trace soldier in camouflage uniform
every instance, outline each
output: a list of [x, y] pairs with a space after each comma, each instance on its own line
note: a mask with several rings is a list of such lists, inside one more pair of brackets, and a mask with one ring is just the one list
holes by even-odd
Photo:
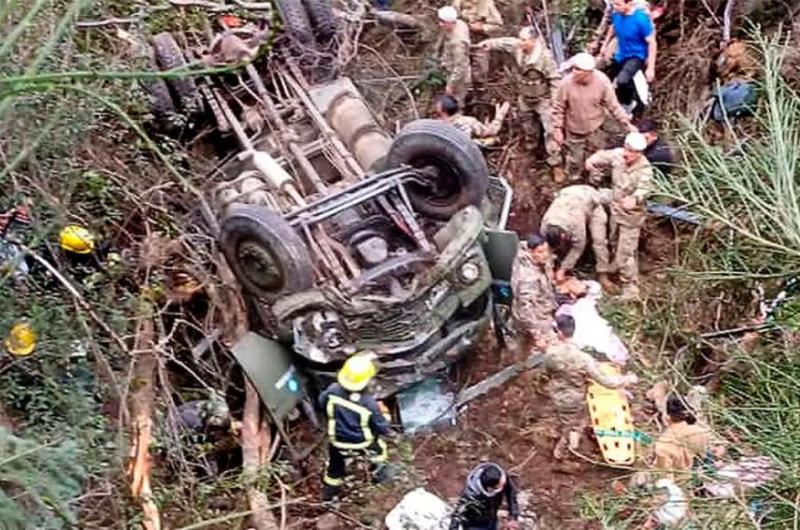
[[499, 133], [504, 119], [509, 109], [509, 104], [506, 102], [496, 106], [495, 117], [490, 123], [486, 124], [474, 117], [461, 114], [458, 103], [454, 97], [449, 95], [444, 95], [437, 100], [436, 107], [436, 114], [439, 119], [454, 126], [471, 138], [487, 138], [495, 136]]
[[[583, 172], [585, 159], [593, 152], [605, 148], [606, 136], [603, 127], [607, 114], [612, 115], [618, 122], [631, 131], [636, 130], [626, 113], [617, 100], [613, 85], [606, 75], [595, 69], [595, 59], [586, 53], [580, 53], [571, 59], [572, 72], [565, 76], [558, 85], [552, 106], [554, 139], [560, 151], [565, 145], [566, 170], [568, 178], [575, 181], [581, 180]], [[563, 170], [554, 171], [554, 180], [561, 183], [565, 177]]]
[[545, 235], [551, 248], [558, 254], [564, 252], [564, 257], [560, 261], [559, 268], [556, 274], [556, 279], [563, 279], [575, 266], [585, 250], [587, 243], [587, 225], [588, 225], [596, 261], [596, 269], [600, 283], [607, 288], [611, 285], [608, 276], [610, 269], [607, 233], [608, 217], [605, 206], [611, 202], [612, 193], [611, 189], [597, 189], [588, 185], [573, 185], [561, 189], [545, 213], [541, 223], [541, 233]]
[[469, 55], [471, 44], [469, 29], [467, 23], [459, 19], [456, 9], [451, 6], [444, 6], [438, 10], [439, 23], [444, 35], [444, 50], [442, 59], [443, 67], [448, 74], [446, 93], [455, 97], [459, 104], [463, 108], [466, 96], [472, 82], [472, 74]]
[[618, 270], [623, 287], [622, 297], [627, 298], [638, 298], [638, 245], [641, 229], [645, 221], [646, 213], [645, 199], [652, 191], [653, 168], [643, 153], [647, 146], [647, 139], [639, 132], [627, 134], [623, 148], [598, 151], [586, 160], [586, 168], [589, 173], [591, 182], [599, 183], [602, 179], [604, 169], [610, 169], [613, 192], [611, 207], [611, 226], [612, 240], [616, 238], [616, 249], [614, 257], [614, 268]]
[[469, 28], [473, 33], [493, 36], [502, 33], [503, 19], [493, 0], [453, 0], [452, 5], [460, 15], [463, 20], [467, 22]]
[[635, 375], [609, 376], [600, 369], [599, 362], [591, 355], [583, 351], [571, 341], [575, 328], [575, 321], [571, 315], [558, 315], [555, 320], [555, 324], [557, 336], [549, 343], [544, 358], [544, 366], [550, 376], [544, 391], [552, 398], [561, 429], [561, 435], [554, 449], [553, 456], [561, 461], [567, 448], [577, 449], [582, 429], [587, 425], [586, 385], [589, 378], [608, 388], [617, 388], [630, 384], [634, 384], [639, 380]]
[[552, 319], [556, 309], [553, 263], [552, 255], [545, 239], [538, 235], [531, 235], [526, 243], [521, 244], [516, 256], [512, 271], [511, 285], [514, 299], [512, 310], [515, 329], [521, 334], [523, 339], [532, 340], [541, 348], [552, 336]]
[[560, 153], [558, 144], [553, 139], [553, 127], [551, 119], [551, 101], [560, 77], [554, 58], [543, 39], [537, 36], [531, 27], [524, 27], [520, 30], [518, 38], [510, 37], [488, 39], [479, 43], [478, 47], [484, 50], [499, 50], [513, 55], [516, 65], [513, 75], [518, 95], [519, 110], [523, 114], [522, 123], [525, 134], [529, 141], [534, 142], [538, 135], [537, 121], [540, 122], [545, 136], [545, 146], [548, 157], [547, 162], [552, 168], [560, 165]]

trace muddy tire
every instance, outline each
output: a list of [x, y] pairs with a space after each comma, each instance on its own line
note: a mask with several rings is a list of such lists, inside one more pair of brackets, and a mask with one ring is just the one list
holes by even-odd
[[311, 255], [300, 236], [281, 215], [263, 206], [237, 204], [230, 207], [221, 225], [220, 245], [230, 267], [246, 291], [250, 294], [267, 301], [272, 301], [284, 295], [309, 289], [313, 286], [313, 267]]
[[[187, 62], [180, 47], [172, 35], [166, 31], [154, 36], [152, 41], [154, 57], [157, 66], [163, 71], [186, 67]], [[181, 110], [190, 115], [197, 113], [201, 110], [201, 100], [197, 85], [191, 77], [171, 78], [166, 81], [180, 105]]]
[[145, 82], [142, 86], [148, 95], [150, 102], [150, 109], [158, 126], [168, 130], [169, 123], [172, 119], [176, 111], [176, 105], [168, 86], [163, 79], [153, 79], [155, 80]]
[[489, 181], [489, 173], [484, 157], [476, 144], [461, 131], [450, 125], [437, 120], [421, 119], [410, 123], [404, 127], [396, 137], [387, 156], [386, 166], [392, 168], [407, 165], [418, 168], [433, 168], [435, 175], [431, 186], [409, 185], [408, 190], [410, 200], [421, 213], [440, 220], [447, 220], [460, 210], [469, 205], [479, 207], [487, 192]]
[[316, 42], [313, 31], [311, 21], [302, 0], [276, 0], [276, 4], [278, 8], [284, 28], [289, 35], [297, 42], [305, 47], [316, 47]]
[[337, 26], [337, 20], [329, 0], [302, 0], [318, 41], [323, 44], [330, 42], [336, 34]]

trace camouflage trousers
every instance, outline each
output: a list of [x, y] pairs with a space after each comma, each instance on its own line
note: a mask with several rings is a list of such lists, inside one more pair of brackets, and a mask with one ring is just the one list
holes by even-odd
[[[608, 237], [608, 215], [604, 206], [598, 206], [594, 211], [589, 221], [589, 231], [591, 238], [592, 249], [595, 255], [596, 267], [596, 272], [600, 274], [611, 272]], [[583, 241], [586, 240], [584, 235]]]
[[614, 257], [614, 267], [619, 273], [621, 284], [636, 285], [638, 282], [638, 246], [643, 222], [639, 223], [635, 223], [619, 222], [619, 220], [612, 210], [611, 225], [612, 239], [616, 239], [616, 247]]
[[550, 99], [545, 97], [533, 100], [520, 96], [518, 99], [518, 105], [521, 116], [520, 117], [522, 128], [527, 141], [531, 141], [538, 144], [540, 136], [540, 132], [539, 125], [544, 135], [544, 143], [545, 151], [547, 156], [546, 163], [552, 167], [561, 165], [561, 161], [560, 150], [553, 137], [553, 130], [551, 106]]
[[582, 180], [585, 170], [585, 162], [588, 157], [600, 150], [605, 149], [607, 139], [607, 135], [602, 126], [596, 130], [584, 135], [580, 135], [566, 131], [565, 144], [565, 158], [566, 166], [565, 170], [570, 181], [575, 182]]
[[566, 438], [570, 431], [578, 430], [587, 424], [588, 419], [588, 415], [585, 391], [583, 388], [578, 388], [568, 382], [563, 380], [557, 375], [553, 375], [548, 383], [545, 390], [552, 400], [559, 425], [559, 434], [562, 438]]
[[458, 81], [450, 85], [451, 91], [451, 95], [459, 102], [459, 107], [463, 110], [464, 108], [467, 94], [471, 86], [471, 80], [461, 80], [463, 81]]

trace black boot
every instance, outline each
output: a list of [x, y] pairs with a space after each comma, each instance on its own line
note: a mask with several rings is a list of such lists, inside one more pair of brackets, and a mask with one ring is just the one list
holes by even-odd
[[327, 484], [323, 485], [322, 498], [323, 503], [328, 503], [334, 500], [338, 493], [339, 488], [337, 486], [333, 486]]

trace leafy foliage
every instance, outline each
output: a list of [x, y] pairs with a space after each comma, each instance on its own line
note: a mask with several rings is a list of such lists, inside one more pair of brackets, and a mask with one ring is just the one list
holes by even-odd
[[713, 237], [716, 241], [714, 260], [718, 269], [729, 274], [780, 274], [797, 270], [796, 263], [800, 253], [800, 209], [797, 147], [800, 143], [800, 96], [791, 90], [780, 74], [785, 49], [776, 37], [769, 39], [756, 35], [756, 44], [763, 58], [764, 76], [761, 85], [762, 102], [753, 121], [754, 130], [748, 130], [726, 123], [726, 134], [732, 138], [732, 148], [707, 140], [699, 125], [692, 126], [679, 140], [684, 159], [682, 178], [659, 177], [658, 182], [662, 194], [686, 204], [693, 210], [701, 214], [712, 228]]
[[41, 444], [29, 439], [18, 438], [0, 426], [0, 512], [0, 527], [7, 530], [25, 529], [34, 527], [63, 528], [76, 523], [75, 514], [68, 502], [80, 493], [84, 472], [75, 460], [76, 450], [72, 443], [52, 444]]

